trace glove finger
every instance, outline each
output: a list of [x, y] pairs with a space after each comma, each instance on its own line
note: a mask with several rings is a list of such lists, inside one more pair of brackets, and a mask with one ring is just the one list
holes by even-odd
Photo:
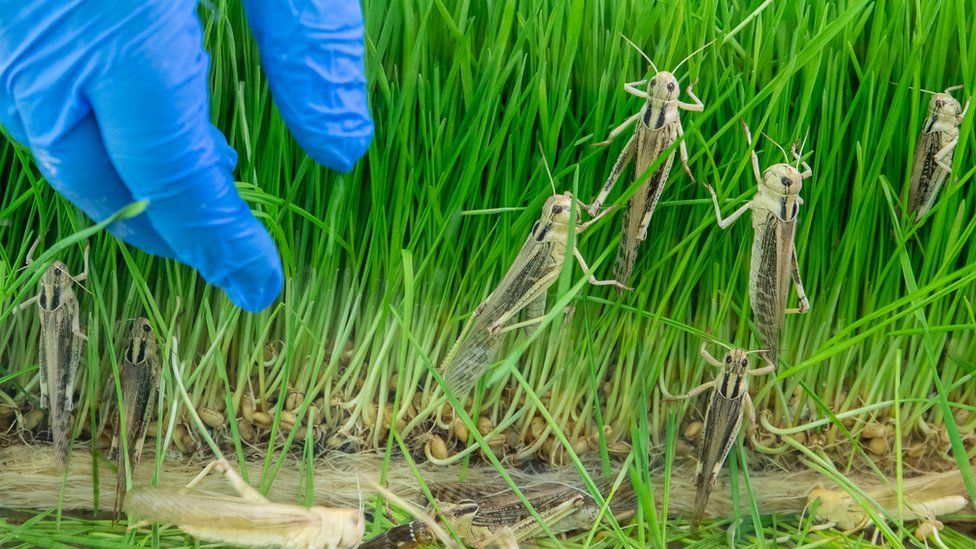
[[202, 33], [192, 0], [146, 3], [127, 13], [118, 9], [115, 34], [127, 43], [107, 48], [106, 73], [86, 87], [85, 93], [93, 106], [110, 159], [135, 198], [151, 201], [147, 213], [155, 228], [183, 262], [197, 268], [206, 281], [222, 287], [232, 301], [248, 311], [258, 311], [269, 305], [282, 289], [283, 275], [278, 253], [269, 235], [237, 193], [232, 176], [237, 157], [218, 130], [210, 124], [207, 91], [208, 59], [202, 48]]
[[244, 0], [250, 26], [260, 48], [264, 71], [267, 75], [271, 92], [282, 117], [300, 145], [319, 163], [339, 171], [348, 172], [368, 148], [373, 134], [373, 123], [368, 109], [364, 69], [363, 16], [358, 0]]
[[[30, 146], [38, 166], [51, 186], [96, 221], [103, 220], [134, 200], [108, 158], [95, 120], [88, 106], [74, 98], [51, 93], [44, 88], [19, 87], [17, 103], [24, 115], [23, 144]], [[147, 216], [144, 212], [137, 217], [116, 221], [107, 227], [110, 232], [124, 241], [153, 254], [166, 257], [175, 257], [173, 251], [153, 228]], [[17, 112], [16, 121], [22, 119]]]

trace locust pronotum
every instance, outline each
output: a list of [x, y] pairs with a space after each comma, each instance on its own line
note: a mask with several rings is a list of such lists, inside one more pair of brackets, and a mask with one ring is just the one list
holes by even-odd
[[[557, 281], [567, 254], [571, 209], [576, 207], [576, 220], [580, 217], [580, 209], [571, 193], [557, 194], [548, 163], [544, 161], [554, 194], [545, 201], [541, 217], [535, 224], [513, 263], [495, 289], [476, 309], [443, 362], [442, 370], [449, 389], [459, 394], [470, 390], [493, 360], [500, 343], [500, 335], [511, 330], [536, 324], [544, 318], [546, 294], [551, 285]], [[574, 246], [572, 253], [593, 285], [611, 285], [630, 290], [624, 284], [614, 280], [597, 280], [578, 249]], [[606, 214], [608, 209], [586, 222], [575, 226], [575, 233], [580, 234]], [[533, 318], [510, 325], [505, 325], [523, 310], [535, 314]]]
[[[122, 405], [119, 410], [120, 417], [115, 426], [112, 443], [113, 450], [116, 456], [117, 469], [116, 517], [121, 513], [126, 487], [126, 460], [131, 471], [140, 460], [146, 433], [146, 428], [149, 423], [159, 382], [160, 366], [155, 335], [147, 318], [136, 318], [133, 323], [119, 373], [122, 396]], [[125, 423], [125, 445], [122, 444], [121, 424], [123, 416]], [[128, 460], [125, 452], [122, 448], [128, 449]]]
[[[647, 100], [639, 111], [610, 132], [607, 140], [595, 145], [607, 144], [633, 124], [637, 124], [634, 134], [623, 148], [598, 196], [588, 209], [591, 216], [596, 214], [629, 163], [634, 160], [634, 179], [640, 178], [656, 159], [671, 147], [684, 134], [678, 109], [701, 112], [705, 104], [692, 92], [693, 85], [689, 85], [686, 90], [693, 102], [687, 103], [678, 100], [680, 89], [678, 81], [672, 72], [658, 71], [652, 60], [631, 41], [624, 37], [650, 64], [656, 73], [651, 79], [627, 83], [623, 86], [626, 92]], [[631, 198], [623, 218], [622, 238], [614, 266], [615, 279], [623, 283], [628, 283], [640, 243], [645, 240], [648, 226], [669, 176], [674, 156], [673, 148], [662, 164], [652, 173]], [[686, 173], [694, 181], [688, 165], [688, 154], [685, 142], [679, 143], [680, 157]], [[675, 71], [693, 55], [707, 47], [710, 43], [691, 54], [675, 67]], [[638, 87], [646, 83], [646, 90]]]
[[[49, 410], [49, 427], [51, 432], [56, 463], [62, 471], [67, 462], [70, 433], [70, 417], [73, 406], [73, 387], [83, 341], [87, 338], [82, 332], [80, 326], [78, 302], [71, 285], [88, 279], [89, 249], [87, 244], [84, 253], [84, 270], [78, 276], [72, 277], [65, 264], [56, 260], [47, 268], [40, 279], [38, 295], [22, 303], [17, 310], [21, 310], [37, 302], [41, 327], [39, 343], [40, 397], [41, 407]], [[33, 263], [32, 255], [38, 245], [39, 239], [29, 249], [26, 259], [28, 265]]]
[[296, 505], [272, 503], [244, 481], [223, 458], [210, 463], [186, 488], [191, 488], [212, 470], [221, 472], [239, 495], [237, 497], [202, 491], [171, 491], [155, 487], [134, 489], [126, 498], [125, 508], [127, 512], [145, 520], [172, 523], [181, 530], [199, 539], [221, 543], [248, 546], [270, 546], [288, 548], [331, 549], [356, 547], [361, 542], [365, 525], [362, 509], [336, 509], [317, 506], [307, 508]]
[[[752, 167], [758, 188], [755, 197], [723, 220], [717, 196], [711, 185], [704, 183], [710, 192], [719, 226], [725, 230], [747, 211], [752, 210], [754, 234], [750, 272], [749, 290], [754, 319], [770, 362], [776, 365], [780, 338], [784, 327], [786, 313], [806, 313], [811, 307], [805, 292], [799, 270], [794, 240], [797, 215], [803, 202], [799, 195], [803, 180], [812, 176], [812, 170], [806, 162], [802, 162], [803, 171], [787, 163], [774, 164], [761, 173], [757, 153], [751, 150]], [[798, 308], [788, 310], [786, 305], [791, 277], [798, 297]], [[751, 133], [743, 120], [742, 124], [750, 149], [752, 145]], [[792, 152], [798, 164], [802, 160], [793, 147]]]
[[929, 113], [917, 142], [910, 181], [909, 200], [909, 209], [917, 222], [930, 210], [942, 186], [950, 173], [954, 149], [958, 143], [960, 126], [968, 110], [969, 100], [963, 108], [958, 101], [950, 95], [951, 90], [963, 88], [955, 86], [946, 89], [943, 93], [934, 93], [929, 105]]
[[773, 372], [776, 367], [772, 364], [751, 371], [749, 365], [748, 353], [741, 349], [730, 348], [724, 357], [724, 361], [719, 361], [708, 352], [704, 341], [700, 353], [707, 363], [722, 369], [723, 373], [720, 377], [703, 384], [680, 396], [667, 395], [666, 399], [670, 401], [691, 398], [711, 388], [711, 393], [706, 411], [703, 435], [698, 454], [698, 463], [695, 476], [696, 492], [695, 510], [691, 526], [696, 529], [700, 523], [712, 489], [717, 481], [718, 475], [735, 441], [741, 426], [744, 410], [748, 413], [751, 424], [755, 424], [755, 412], [748, 390], [748, 376], [764, 375]]

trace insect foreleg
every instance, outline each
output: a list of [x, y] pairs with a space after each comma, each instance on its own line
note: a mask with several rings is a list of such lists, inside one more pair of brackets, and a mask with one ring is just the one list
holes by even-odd
[[795, 248], [794, 248], [791, 261], [792, 265], [791, 269], [794, 286], [799, 301], [798, 308], [793, 308], [785, 310], [787, 314], [802, 314], [808, 312], [811, 307], [807, 296], [805, 292], [799, 271], [797, 257]]
[[714, 208], [715, 215], [719, 226], [723, 229], [727, 229], [731, 225], [747, 211], [751, 209], [752, 203], [751, 201], [741, 207], [726, 218], [722, 217], [717, 195], [712, 186], [707, 183], [703, 183], [710, 192]]
[[645, 90], [640, 88], [639, 86], [645, 86], [648, 80], [640, 80], [640, 81], [625, 83], [624, 88], [626, 92], [632, 95], [646, 99], [648, 98], [647, 94]]
[[27, 254], [25, 258], [25, 264], [29, 266], [34, 262], [33, 258], [33, 254], [39, 244], [40, 239], [38, 237], [34, 242], [29, 249]]
[[701, 112], [705, 109], [703, 102], [693, 93], [693, 85], [689, 85], [686, 89], [687, 94], [691, 97], [694, 103], [688, 103], [677, 101], [676, 104], [679, 108], [686, 110], [697, 112]]
[[703, 384], [682, 395], [667, 395], [665, 398], [666, 401], [674, 401], [688, 399], [696, 396], [714, 387], [716, 380], [714, 380]]
[[627, 143], [615, 162], [608, 177], [596, 199], [587, 209], [589, 215], [594, 215], [599, 210], [619, 178], [624, 168], [633, 160], [636, 149], [636, 134]]
[[38, 302], [41, 296], [39, 294], [25, 301], [13, 309], [15, 313], [16, 313], [21, 311]]
[[723, 368], [724, 366], [722, 362], [717, 359], [706, 350], [707, 342], [703, 342], [700, 349], [700, 355], [704, 358], [706, 362], [716, 367]]
[[740, 120], [747, 139], [747, 143], [750, 149], [753, 171], [757, 184], [762, 184], [762, 176], [758, 156], [754, 149], [752, 149], [752, 137], [749, 129], [744, 120]]
[[89, 264], [90, 244], [86, 243], [86, 244], [83, 256], [83, 272], [77, 276], [73, 278], [75, 282], [79, 282], [83, 281], [87, 279], [89, 274]]
[[677, 131], [678, 135], [681, 139], [679, 146], [679, 155], [685, 172], [692, 181], [693, 182], [697, 182], [690, 169], [688, 164], [689, 160], [688, 150], [687, 152], [686, 142], [683, 138], [684, 135], [683, 128], [679, 120], [677, 126]]
[[642, 117], [647, 107], [646, 105], [635, 114], [613, 129], [609, 134], [606, 140], [592, 144], [592, 146], [597, 147], [606, 145], [610, 143], [618, 136]]
[[632, 288], [627, 286], [623, 283], [616, 280], [598, 280], [592, 273], [578, 249], [574, 249], [574, 255], [579, 263], [584, 272], [588, 275], [590, 284], [597, 286], [604, 286], [611, 285], [624, 290], [632, 291]]
[[614, 205], [605, 209], [588, 221], [584, 223], [577, 225], [575, 230], [578, 235], [586, 230], [601, 219], [601, 218], [615, 210], [619, 206]]
[[[803, 170], [800, 175], [802, 179], [806, 179], [812, 176], [812, 169], [806, 161], [802, 161], [801, 164]], [[791, 147], [790, 151], [795, 160], [801, 161], [801, 157], [796, 151], [796, 146], [795, 144]]]

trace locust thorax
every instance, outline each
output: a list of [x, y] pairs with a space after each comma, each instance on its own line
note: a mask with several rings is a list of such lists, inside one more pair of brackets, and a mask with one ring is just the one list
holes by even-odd
[[746, 352], [742, 349], [732, 349], [725, 354], [724, 360], [725, 370], [730, 373], [737, 376], [743, 376], [748, 372], [749, 366], [749, 361]]
[[802, 185], [802, 176], [796, 168], [788, 164], [780, 163], [769, 167], [764, 172], [757, 199], [760, 204], [775, 215], [780, 221], [789, 222], [794, 221], [803, 202], [799, 195]]
[[954, 129], [961, 124], [962, 107], [957, 99], [946, 93], [938, 93], [933, 95], [929, 107], [929, 113], [934, 119], [934, 124], [931, 128], [927, 128], [927, 131], [945, 131]]
[[656, 73], [648, 82], [647, 87], [647, 93], [648, 99], [663, 102], [670, 102], [675, 100], [680, 92], [679, 84], [675, 76], [671, 73], [666, 71]]
[[141, 317], [134, 320], [130, 333], [129, 341], [125, 357], [128, 362], [132, 364], [140, 364], [146, 361], [150, 357], [155, 355], [155, 348], [156, 344], [154, 334], [148, 320]]
[[70, 282], [70, 277], [66, 265], [59, 261], [54, 261], [42, 275], [40, 283], [40, 307], [45, 310], [50, 311], [58, 309], [62, 302], [61, 295], [62, 289], [67, 287]]

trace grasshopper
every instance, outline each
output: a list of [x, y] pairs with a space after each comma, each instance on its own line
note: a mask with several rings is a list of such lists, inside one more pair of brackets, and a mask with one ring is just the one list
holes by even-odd
[[[37, 302], [41, 327], [39, 343], [40, 397], [41, 407], [49, 410], [49, 429], [52, 436], [55, 460], [60, 470], [64, 470], [67, 460], [70, 435], [70, 415], [73, 408], [73, 388], [83, 340], [87, 337], [81, 332], [78, 302], [72, 287], [72, 283], [79, 283], [87, 279], [89, 266], [89, 248], [86, 244], [83, 261], [84, 265], [83, 273], [73, 278], [65, 264], [56, 260], [45, 271], [40, 279], [38, 295], [21, 304], [17, 310], [22, 310]], [[39, 240], [29, 249], [26, 259], [28, 266], [33, 263], [32, 257]]]
[[[794, 237], [797, 215], [803, 202], [799, 195], [803, 180], [812, 176], [812, 170], [806, 162], [802, 162], [803, 172], [787, 163], [774, 164], [761, 173], [757, 153], [752, 149], [751, 154], [753, 171], [758, 187], [755, 197], [728, 217], [723, 219], [715, 190], [708, 183], [704, 183], [711, 195], [718, 224], [723, 229], [728, 228], [748, 210], [752, 210], [754, 234], [749, 283], [750, 299], [755, 321], [769, 361], [775, 365], [786, 314], [805, 313], [810, 310], [810, 303], [804, 289], [798, 266]], [[798, 308], [787, 309], [786, 303], [791, 277], [799, 300]], [[743, 120], [742, 124], [749, 146], [752, 147], [751, 133]], [[802, 161], [793, 147], [791, 151], [798, 162]]]
[[365, 526], [362, 509], [335, 509], [316, 506], [308, 508], [296, 505], [272, 503], [244, 481], [225, 459], [219, 459], [210, 463], [186, 488], [191, 488], [212, 470], [222, 473], [237, 493], [237, 497], [208, 492], [171, 491], [156, 487], [134, 489], [126, 498], [125, 509], [128, 513], [153, 521], [173, 523], [181, 530], [199, 539], [225, 544], [266, 547], [332, 549], [356, 547], [361, 541]]
[[119, 410], [120, 414], [120, 421], [116, 423], [112, 443], [117, 462], [116, 518], [120, 515], [126, 488], [126, 478], [125, 469], [126, 457], [123, 451], [121, 425], [121, 416], [126, 420], [125, 438], [130, 470], [140, 461], [146, 433], [146, 428], [150, 421], [159, 381], [160, 367], [155, 336], [147, 318], [136, 318], [131, 329], [128, 343], [119, 373], [122, 396], [122, 406]]
[[[471, 389], [493, 360], [501, 341], [501, 335], [507, 331], [540, 323], [544, 316], [546, 292], [557, 281], [567, 254], [571, 209], [576, 207], [576, 219], [580, 219], [580, 208], [570, 192], [558, 194], [546, 163], [554, 194], [547, 199], [543, 207], [541, 217], [535, 224], [515, 260], [493, 292], [477, 307], [443, 362], [442, 370], [449, 388], [459, 395]], [[594, 286], [611, 285], [628, 290], [627, 286], [615, 280], [597, 280], [578, 249], [574, 246], [572, 253]], [[575, 225], [575, 234], [581, 234], [611, 210], [607, 209], [587, 222]], [[507, 326], [507, 322], [524, 310], [537, 313], [536, 317]]]
[[[503, 540], [514, 538], [517, 542], [540, 536], [541, 529], [536, 520], [511, 491], [493, 494], [479, 493], [475, 496], [480, 502], [467, 498], [473, 495], [462, 486], [450, 485], [432, 488], [442, 496], [456, 499], [459, 494], [465, 496], [457, 502], [440, 504], [442, 515], [450, 524], [451, 528], [466, 545], [478, 547], [508, 545]], [[525, 494], [546, 524], [554, 531], [566, 531], [575, 528], [559, 528], [584, 507], [585, 496], [576, 490], [560, 486], [553, 490], [538, 490]], [[432, 545], [436, 539], [431, 529], [419, 520], [395, 527], [363, 544], [362, 549], [410, 548]], [[589, 526], [592, 522], [577, 527]]]
[[[693, 93], [693, 83], [685, 90], [693, 103], [679, 101], [680, 88], [678, 81], [672, 72], [658, 70], [652, 61], [632, 42], [624, 38], [650, 63], [656, 74], [651, 79], [625, 83], [624, 91], [647, 100], [639, 111], [610, 132], [607, 140], [593, 146], [606, 145], [632, 125], [637, 124], [634, 133], [617, 158], [606, 181], [596, 199], [587, 209], [592, 216], [597, 213], [627, 166], [634, 161], [634, 179], [640, 178], [652, 163], [668, 150], [683, 133], [678, 109], [699, 112], [704, 111], [704, 103]], [[669, 176], [674, 158], [673, 149], [657, 170], [643, 183], [630, 200], [623, 221], [622, 239], [614, 265], [614, 279], [626, 284], [630, 278], [637, 255], [638, 246], [646, 239], [648, 226]], [[681, 141], [679, 147], [681, 163], [691, 180], [696, 181], [688, 166], [688, 154], [685, 142]], [[675, 71], [694, 54], [705, 48], [707, 44], [680, 62]]]
[[[838, 528], [847, 536], [867, 528], [873, 523], [869, 513], [846, 492], [842, 490], [817, 486], [810, 491], [807, 497], [807, 507], [814, 507], [814, 519], [818, 524], [809, 528], [810, 532]], [[927, 538], [931, 537], [942, 547], [938, 532], [943, 526], [938, 517], [961, 511], [969, 504], [965, 497], [958, 495], [941, 496], [932, 498], [921, 498], [917, 495], [910, 497], [907, 491], [903, 512], [889, 509], [878, 509], [886, 514], [897, 516], [903, 521], [919, 521], [919, 525], [914, 534], [916, 538], [928, 545]], [[790, 539], [790, 535], [777, 538], [777, 543], [787, 543]], [[868, 494], [876, 501], [881, 501], [879, 494]]]
[[698, 461], [695, 477], [696, 490], [695, 511], [692, 521], [692, 528], [697, 529], [703, 516], [707, 502], [723, 465], [735, 441], [741, 426], [744, 409], [749, 415], [750, 422], [755, 425], [755, 412], [748, 390], [748, 377], [768, 374], [776, 370], [773, 364], [754, 370], [750, 369], [747, 352], [741, 349], [731, 349], [725, 354], [724, 361], [719, 361], [708, 352], [704, 342], [700, 351], [707, 364], [723, 369], [722, 376], [697, 387], [683, 395], [666, 397], [668, 401], [688, 399], [710, 389], [711, 393], [705, 416], [703, 437], [699, 448]]
[[957, 100], [949, 94], [953, 90], [962, 86], [949, 87], [942, 93], [934, 93], [929, 105], [929, 115], [919, 136], [915, 151], [909, 191], [909, 208], [917, 223], [930, 210], [941, 188], [951, 171], [953, 152], [959, 140], [959, 128], [968, 110], [969, 100], [963, 109]]

